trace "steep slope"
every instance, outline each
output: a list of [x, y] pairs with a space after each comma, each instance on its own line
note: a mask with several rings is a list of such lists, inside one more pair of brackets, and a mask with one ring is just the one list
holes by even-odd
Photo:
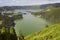
[[46, 28], [40, 32], [40, 33], [36, 35], [37, 34], [32, 34], [25, 37], [26, 40], [60, 40], [60, 24], [56, 24], [51, 26], [47, 28]]
[[33, 15], [38, 16], [40, 15], [45, 19], [55, 23], [60, 23], [60, 6], [59, 8], [55, 8], [51, 6], [48, 7], [44, 10], [36, 12], [32, 12]]
[[56, 23], [60, 23], [60, 7], [58, 8], [57, 8], [51, 7], [53, 8], [49, 8], [46, 10], [50, 9], [50, 11], [48, 11], [43, 15], [45, 19], [46, 18], [48, 20], [49, 20]]

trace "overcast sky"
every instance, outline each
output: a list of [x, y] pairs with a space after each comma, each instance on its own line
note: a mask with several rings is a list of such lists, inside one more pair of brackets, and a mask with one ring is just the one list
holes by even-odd
[[31, 5], [38, 5], [42, 4], [51, 3], [59, 2], [60, 4], [60, 0], [0, 0], [0, 6], [18, 6]]

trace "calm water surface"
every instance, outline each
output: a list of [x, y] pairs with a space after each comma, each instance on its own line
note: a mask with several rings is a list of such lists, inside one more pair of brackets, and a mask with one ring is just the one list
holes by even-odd
[[23, 19], [14, 21], [16, 22], [16, 24], [15, 29], [18, 36], [19, 34], [19, 32], [22, 31], [23, 35], [28, 35], [35, 32], [42, 30], [44, 27], [45, 29], [45, 26], [46, 24], [51, 25], [51, 23], [42, 18], [34, 17], [36, 16], [31, 15], [31, 13], [27, 13], [26, 15], [23, 15]]

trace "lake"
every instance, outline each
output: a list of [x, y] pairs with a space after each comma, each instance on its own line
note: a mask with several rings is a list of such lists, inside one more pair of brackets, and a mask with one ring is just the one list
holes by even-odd
[[23, 13], [23, 19], [17, 20], [14, 22], [16, 23], [15, 28], [17, 35], [19, 35], [19, 32], [23, 32], [21, 33], [26, 36], [27, 35], [32, 34], [30, 33], [34, 33], [41, 30], [45, 28], [46, 24], [49, 25], [53, 24], [52, 23], [43, 18], [39, 18], [34, 16], [35, 15], [31, 15], [31, 13], [26, 12], [25, 16]]

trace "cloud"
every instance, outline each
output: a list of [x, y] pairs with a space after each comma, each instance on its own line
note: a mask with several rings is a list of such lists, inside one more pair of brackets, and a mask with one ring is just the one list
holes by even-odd
[[60, 0], [0, 0], [0, 6], [3, 5], [5, 6], [6, 4], [7, 6], [10, 5], [10, 6], [13, 5], [33, 5], [40, 4], [44, 4], [54, 2], [59, 2]]

